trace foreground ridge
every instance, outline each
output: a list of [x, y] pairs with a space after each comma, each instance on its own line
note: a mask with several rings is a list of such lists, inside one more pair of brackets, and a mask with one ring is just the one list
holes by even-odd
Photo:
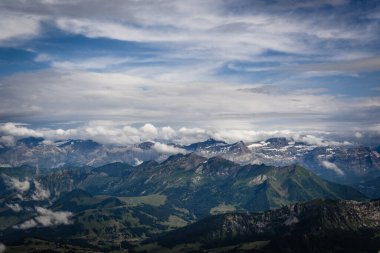
[[286, 206], [279, 209], [253, 214], [231, 213], [212, 216], [180, 229], [168, 233], [154, 240], [148, 241], [146, 245], [160, 245], [156, 250], [179, 248], [184, 252], [190, 252], [195, 249], [205, 252], [304, 252], [376, 252], [380, 247], [380, 240], [377, 236], [380, 232], [380, 201], [363, 202], [334, 200], [315, 200], [309, 202]]

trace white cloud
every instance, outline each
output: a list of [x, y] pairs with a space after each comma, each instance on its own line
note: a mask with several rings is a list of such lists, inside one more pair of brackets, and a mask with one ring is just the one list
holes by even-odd
[[248, 142], [259, 141], [268, 139], [268, 138], [277, 136], [290, 137], [289, 131], [285, 130], [286, 131], [264, 131], [244, 130], [220, 130], [222, 131], [217, 131], [212, 134], [212, 137], [219, 140], [223, 140], [230, 143], [235, 142], [241, 141]]
[[2, 176], [6, 185], [11, 188], [22, 194], [30, 190], [30, 183], [28, 180], [22, 181], [19, 180], [19, 179], [8, 176], [9, 175], [2, 174]]
[[152, 125], [153, 124], [148, 123], [146, 124], [142, 127], [141, 128], [142, 133], [147, 135], [148, 137], [149, 139], [149, 137], [154, 138], [157, 136], [158, 132], [157, 128]]
[[176, 154], [180, 153], [185, 154], [186, 152], [186, 150], [169, 145], [162, 143], [160, 143], [156, 142], [152, 148], [158, 152], [160, 153], [167, 154]]
[[323, 76], [324, 75], [329, 75], [344, 74], [348, 75], [351, 73], [367, 72], [376, 71], [380, 70], [380, 57], [363, 57], [358, 59], [344, 59], [344, 61], [334, 61], [316, 64], [307, 64], [300, 66], [287, 67], [283, 69], [292, 70], [293, 67], [295, 71], [305, 71], [306, 73]]
[[337, 175], [342, 176], [346, 174], [335, 164], [328, 161], [323, 161], [321, 162], [323, 166], [327, 169], [334, 171]]
[[204, 129], [198, 128], [191, 128], [183, 127], [179, 129], [179, 131], [181, 134], [188, 135], [202, 135], [206, 134], [206, 131]]
[[198, 141], [202, 141], [207, 139], [211, 136], [210, 135], [207, 130], [200, 128], [181, 127], [181, 128], [177, 130], [176, 136], [174, 139], [176, 143], [181, 144], [188, 144], [193, 143]]
[[57, 211], [57, 212], [47, 209], [41, 207], [37, 207], [34, 209], [36, 209], [38, 216], [37, 216], [22, 223], [18, 225], [15, 225], [14, 228], [19, 229], [27, 229], [39, 226], [45, 227], [49, 226], [60, 225], [67, 225], [72, 223], [70, 220], [73, 214], [71, 212], [61, 211]]
[[[356, 22], [352, 19], [362, 12], [348, 15], [345, 10], [346, 0], [301, 1], [273, 1], [269, 4], [262, 1], [180, 1], [174, 0], [152, 1], [57, 1], [53, 0], [39, 1], [5, 0], [0, 2], [0, 22], [4, 27], [0, 33], [1, 41], [39, 36], [41, 23], [45, 20], [68, 33], [81, 35], [91, 38], [104, 38], [148, 44], [153, 50], [137, 50], [143, 56], [130, 56], [111, 54], [105, 47], [93, 54], [64, 57], [59, 53], [29, 50], [37, 54], [35, 62], [50, 63], [51, 69], [30, 73], [18, 73], [0, 79], [0, 114], [5, 121], [44, 122], [82, 121], [86, 127], [36, 130], [12, 123], [0, 124], [0, 142], [6, 145], [13, 145], [13, 137], [42, 136], [49, 139], [88, 138], [105, 143], [127, 144], [153, 139], [186, 143], [203, 139], [211, 136], [232, 142], [239, 140], [252, 141], [287, 130], [293, 133], [301, 130], [306, 132], [347, 130], [373, 127], [380, 122], [373, 115], [363, 114], [363, 110], [378, 108], [379, 102], [377, 97], [352, 100], [334, 93], [289, 91], [285, 92], [277, 88], [283, 83], [271, 77], [261, 79], [256, 77], [256, 72], [273, 72], [284, 76], [284, 82], [294, 81], [290, 77], [304, 78], [333, 75], [347, 75], [360, 77], [359, 73], [380, 70], [380, 60], [372, 51], [373, 44], [378, 45], [378, 21]], [[315, 136], [305, 134], [299, 139], [318, 145], [331, 145]], [[264, 84], [271, 84], [276, 92], [245, 92], [249, 89]], [[106, 121], [119, 121], [125, 119], [122, 132], [119, 126], [107, 125]], [[251, 72], [248, 79], [245, 72], [239, 77], [229, 76], [228, 71]], [[351, 115], [363, 115], [360, 122], [351, 119]], [[152, 122], [139, 128], [130, 126], [134, 124], [141, 126], [144, 122]], [[375, 9], [373, 15], [364, 15], [374, 18], [378, 16]], [[333, 13], [324, 10], [326, 6], [333, 9]], [[248, 80], [260, 80], [258, 85], [254, 81], [244, 84]], [[105, 121], [92, 123], [94, 119], [100, 119]], [[156, 126], [171, 125], [165, 129]], [[302, 79], [302, 85], [310, 83]], [[151, 61], [158, 64], [144, 64]], [[117, 65], [117, 74], [113, 69]], [[266, 129], [261, 133], [257, 129]], [[188, 127], [177, 130], [181, 126]]]
[[29, 219], [31, 220], [28, 220], [18, 225], [14, 225], [13, 228], [18, 229], [24, 229], [22, 230], [32, 228], [38, 226], [37, 222], [33, 219]]
[[11, 204], [7, 204], [5, 205], [9, 208], [14, 212], [19, 212], [23, 210], [23, 208], [17, 203], [13, 204], [9, 203]]
[[305, 143], [313, 145], [322, 146], [335, 146], [346, 145], [350, 145], [351, 143], [344, 142], [342, 143], [336, 141], [326, 140], [320, 137], [315, 136], [308, 134], [306, 135], [302, 135], [295, 138], [293, 138], [297, 141], [305, 142]]
[[355, 132], [354, 136], [358, 139], [362, 138], [363, 136], [363, 134], [359, 132]]
[[[174, 121], [174, 127], [180, 124], [188, 127], [197, 126], [207, 128], [211, 126], [218, 126], [228, 129], [240, 127], [242, 129], [258, 129], [261, 124], [268, 130], [300, 129], [307, 130], [323, 130], [331, 128], [328, 123], [333, 122], [337, 115], [345, 114], [350, 115], [355, 114], [359, 115], [362, 110], [378, 106], [377, 99], [356, 100], [352, 101], [340, 97], [318, 92], [314, 93], [310, 92], [259, 93], [245, 92], [252, 85], [206, 82], [189, 82], [185, 81], [171, 82], [147, 78], [143, 78], [124, 73], [100, 73], [77, 71], [63, 72], [47, 71], [37, 73], [21, 74], [3, 79], [0, 88], [0, 93], [7, 97], [7, 100], [0, 100], [0, 112], [7, 116], [16, 114], [25, 115], [29, 121], [38, 122], [51, 120], [62, 121], [101, 119], [111, 121], [117, 121], [121, 119], [128, 119], [129, 124], [140, 122], [150, 122], [154, 124], [167, 125]], [[0, 131], [3, 135], [12, 136], [39, 136], [38, 132], [27, 132], [27, 127], [13, 123], [0, 124]], [[103, 127], [94, 127], [90, 125], [87, 130], [89, 136], [94, 135], [112, 135], [116, 138], [117, 133], [111, 133], [112, 128], [107, 126], [107, 130]], [[63, 138], [77, 134], [74, 129], [57, 129], [55, 134], [60, 134]], [[144, 131], [153, 138], [157, 135], [155, 130], [147, 126], [140, 130], [126, 128], [125, 131]], [[133, 132], [129, 132], [129, 141], [136, 141], [136, 137]], [[340, 122], [339, 128], [343, 127], [348, 128], [347, 122]], [[358, 127], [355, 121], [350, 127]], [[28, 80], [28, 85], [24, 86], [26, 80]]]
[[72, 213], [70, 212], [59, 211], [55, 212], [41, 207], [36, 207], [36, 212], [40, 215], [35, 218], [42, 226], [49, 226], [63, 224], [68, 225], [66, 224], [71, 224], [71, 221], [69, 219], [72, 215]]
[[35, 188], [35, 190], [32, 196], [32, 199], [35, 200], [40, 200], [49, 199], [50, 195], [50, 191], [48, 189], [44, 189], [40, 183], [38, 181], [34, 180], [33, 180]]
[[41, 56], [37, 59], [40, 61], [45, 58], [49, 63], [51, 60], [51, 65], [56, 68], [60, 69], [71, 70], [75, 70], [79, 69], [84, 70], [100, 70], [108, 68], [114, 66], [122, 64], [128, 62], [128, 59], [123, 58], [111, 57], [104, 57], [92, 58], [79, 61], [62, 61], [50, 59], [43, 56]]
[[265, 131], [236, 129], [227, 129], [219, 127], [211, 127], [207, 129], [183, 127], [179, 128], [173, 128], [168, 126], [162, 127], [157, 127], [149, 123], [145, 124], [141, 127], [134, 127], [121, 122], [105, 121], [90, 121], [88, 124], [75, 128], [63, 130], [58, 128], [58, 130], [45, 128], [30, 130], [45, 138], [44, 144], [51, 145], [55, 140], [74, 139], [90, 139], [105, 144], [114, 144], [125, 145], [138, 143], [146, 141], [157, 141], [156, 151], [164, 153], [184, 153], [171, 146], [161, 146], [162, 142], [168, 143], [172, 142], [178, 144], [188, 144], [212, 138], [232, 143], [240, 141], [251, 142], [259, 141], [274, 137], [284, 137], [312, 145], [321, 146], [330, 146], [351, 145], [351, 142], [344, 142], [334, 141], [330, 139], [331, 133], [322, 131], [292, 130], [269, 130]]
[[50, 140], [44, 140], [43, 139], [42, 144], [47, 145], [54, 145], [54, 142]]
[[41, 18], [31, 15], [23, 15], [23, 14], [7, 12], [8, 13], [0, 12], [0, 23], [2, 24], [2, 28], [0, 32], [0, 41], [4, 41], [14, 39], [24, 39], [36, 36], [40, 33], [40, 24]]
[[0, 136], [0, 144], [2, 144], [6, 146], [13, 146], [15, 144], [15, 140], [14, 136], [4, 135], [6, 136]]
[[[81, 34], [90, 38], [103, 37], [126, 41], [149, 42], [169, 42], [196, 57], [202, 58], [206, 55], [223, 59], [250, 58], [263, 52], [268, 49], [277, 51], [295, 53], [312, 53], [320, 50], [316, 42], [312, 43], [308, 38], [318, 42], [326, 40], [360, 40], [371, 35], [369, 31], [364, 31], [359, 28], [346, 26], [338, 22], [333, 22], [334, 17], [321, 14], [310, 19], [306, 19], [302, 15], [288, 14], [279, 15], [271, 9], [260, 8], [260, 4], [254, 3], [259, 8], [253, 8], [251, 13], [245, 12], [236, 14], [232, 11], [227, 15], [224, 10], [230, 7], [223, 1], [196, 1], [191, 4], [181, 1], [160, 1], [153, 4], [148, 1], [142, 1], [138, 3], [127, 3], [118, 7], [124, 11], [123, 16], [119, 11], [112, 7], [108, 9], [114, 15], [112, 21], [101, 16], [91, 15], [56, 17], [57, 26], [64, 30], [72, 33]], [[339, 5], [325, 2], [321, 3], [312, 2], [311, 6], [330, 5], [337, 6]], [[297, 6], [293, 2], [290, 8], [297, 8], [308, 7], [303, 3]]]
[[[345, 1], [341, 0], [327, 1], [303, 1], [298, 3], [283, 1], [264, 5], [257, 1], [253, 1], [243, 9], [239, 10], [241, 3], [232, 4], [232, 2], [219, 0], [205, 1], [195, 0], [191, 2], [167, 0], [163, 1], [79, 1], [67, 2], [41, 1], [32, 3], [14, 0], [1, 3], [4, 20], [11, 24], [3, 33], [3, 37], [11, 37], [16, 35], [29, 33], [37, 36], [39, 20], [43, 18], [48, 20], [64, 31], [93, 38], [108, 38], [125, 41], [160, 43], [170, 44], [172, 51], [183, 51], [183, 57], [191, 57], [199, 59], [209, 58], [226, 60], [231, 59], [251, 59], [267, 50], [301, 54], [325, 53], [334, 54], [339, 45], [340, 40], [348, 40], [354, 43], [358, 40], [362, 43], [376, 32], [376, 25], [360, 24], [353, 26], [346, 22], [342, 22], [341, 18], [350, 18], [338, 11], [336, 15], [331, 15], [327, 12], [313, 12], [312, 18], [294, 10], [301, 8], [319, 8], [323, 6], [341, 7]], [[103, 66], [86, 61], [87, 64], [63, 61], [56, 63], [61, 67], [97, 68]], [[337, 41], [337, 43], [321, 43], [326, 41]], [[107, 62], [107, 58], [96, 62]]]
[[[2, 174], [2, 178], [3, 178], [6, 185], [12, 189], [16, 190], [19, 194], [17, 195], [20, 199], [24, 199], [23, 195], [30, 190], [31, 186], [31, 182], [27, 179], [24, 181], [18, 179], [13, 177], [11, 177], [5, 174]], [[44, 189], [41, 184], [37, 181], [33, 179], [34, 191], [31, 197], [32, 200], [41, 200], [48, 199], [50, 196], [50, 192], [48, 189]], [[10, 204], [9, 208], [12, 208], [12, 210], [16, 210], [20, 207], [13, 205]]]
[[162, 138], [164, 140], [173, 140], [176, 134], [176, 131], [172, 128], [169, 126], [164, 127], [160, 128], [159, 134], [160, 138]]
[[10, 122], [6, 123], [0, 124], [0, 134], [17, 137], [29, 137], [27, 136], [39, 137], [42, 135], [41, 134], [33, 130], [23, 126], [22, 124], [12, 123], [14, 122]]

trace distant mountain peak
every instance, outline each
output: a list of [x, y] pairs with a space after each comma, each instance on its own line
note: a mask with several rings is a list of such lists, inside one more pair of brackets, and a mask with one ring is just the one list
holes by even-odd
[[207, 159], [193, 152], [191, 153], [189, 153], [185, 155], [187, 158], [192, 159]]
[[23, 138], [17, 141], [17, 144], [23, 144], [30, 148], [35, 147], [41, 144], [44, 140], [44, 138], [40, 137], [26, 137], [28, 138]]
[[275, 138], [270, 138], [265, 141], [268, 143], [270, 143], [271, 146], [282, 147], [282, 146], [286, 146], [290, 143], [289, 142], [285, 137], [273, 137]]
[[152, 160], [147, 160], [149, 161], [145, 161], [135, 167], [137, 169], [145, 168], [147, 167], [156, 166], [160, 164], [161, 163], [156, 162], [158, 161]]
[[233, 162], [222, 157], [218, 156], [216, 156], [209, 158], [206, 162], [207, 165], [210, 166], [211, 166], [217, 169], [229, 167], [232, 167], [239, 166], [239, 164]]
[[210, 138], [206, 140], [201, 142], [197, 142], [186, 146], [184, 146], [184, 150], [185, 149], [189, 151], [195, 151], [199, 149], [203, 149], [208, 148], [213, 146], [222, 145], [226, 145], [227, 143], [223, 141], [219, 141], [212, 138]]
[[243, 152], [247, 153], [251, 151], [249, 149], [243, 141], [238, 141], [240, 142], [237, 142], [233, 144], [230, 146], [230, 150], [237, 149], [242, 152]]
[[237, 164], [231, 161], [220, 156], [215, 156], [210, 158], [206, 161], [209, 163], [221, 162], [225, 163], [223, 162], [227, 163], [236, 164], [237, 166]]
[[183, 169], [188, 170], [196, 168], [199, 164], [207, 160], [207, 159], [194, 153], [191, 153], [187, 154], [178, 154], [170, 156], [168, 159], [161, 163], [161, 165], [169, 166]]
[[99, 143], [92, 140], [83, 140], [79, 139], [73, 140], [75, 139], [72, 139], [68, 140], [62, 144], [58, 145], [58, 147], [64, 147], [71, 146], [75, 148], [86, 149], [93, 149], [97, 148], [101, 146]]
[[175, 154], [170, 156], [164, 161], [162, 162], [165, 163], [172, 161], [178, 160], [180, 158], [186, 157], [186, 155], [181, 153], [177, 153], [179, 154]]

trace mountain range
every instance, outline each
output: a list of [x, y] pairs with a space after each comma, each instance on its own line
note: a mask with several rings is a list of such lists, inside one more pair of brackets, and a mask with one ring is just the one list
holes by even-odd
[[[307, 252], [371, 252], [380, 245], [378, 241], [380, 216], [379, 202], [368, 200], [379, 196], [378, 185], [378, 161], [376, 149], [352, 146], [347, 147], [337, 146], [320, 147], [291, 141], [284, 138], [275, 138], [262, 142], [247, 144], [240, 142], [231, 144], [211, 139], [185, 146], [166, 144], [179, 153], [171, 155], [151, 141], [126, 147], [108, 146], [91, 141], [73, 140], [46, 144], [42, 138], [27, 138], [21, 140], [12, 148], [3, 147], [0, 155], [4, 166], [0, 170], [0, 243], [4, 243], [11, 252], [228, 252], [300, 252], [307, 247]], [[336, 168], [326, 169], [316, 165], [318, 160], [331, 162]], [[331, 172], [341, 179], [328, 178]], [[356, 245], [360, 240], [366, 243], [364, 247]], [[53, 161], [60, 166], [47, 167]], [[347, 245], [343, 242], [348, 238], [352, 240]], [[129, 163], [119, 157], [129, 158]], [[266, 163], [254, 161], [259, 158]], [[337, 167], [343, 174], [335, 172]]]
[[283, 166], [298, 164], [310, 170], [323, 178], [334, 182], [353, 185], [380, 176], [380, 160], [379, 147], [366, 147], [355, 145], [330, 145], [326, 144], [320, 145], [303, 143], [284, 138], [273, 138], [263, 141], [251, 143], [238, 142], [230, 144], [225, 142], [212, 139], [188, 145], [164, 144], [153, 142], [146, 142], [125, 146], [108, 145], [100, 144], [91, 140], [74, 140], [58, 141], [53, 143], [47, 142], [42, 138], [28, 137], [17, 141], [15, 145], [10, 147], [0, 146], [0, 167], [15, 167], [25, 165], [42, 168], [60, 168], [70, 166], [82, 167], [86, 165], [96, 167], [116, 162], [127, 163], [131, 165], [137, 165], [142, 162], [154, 160], [158, 162], [164, 161], [171, 155], [178, 153], [194, 153], [207, 158], [219, 156], [242, 165], [251, 164], [262, 164], [277, 166]]
[[140, 247], [148, 252], [152, 250], [159, 252], [377, 252], [380, 246], [379, 232], [380, 220], [380, 201], [367, 202], [363, 203], [352, 201], [345, 201], [318, 200], [287, 206], [279, 209], [253, 214], [223, 214], [212, 216], [154, 239], [146, 241], [144, 245]]

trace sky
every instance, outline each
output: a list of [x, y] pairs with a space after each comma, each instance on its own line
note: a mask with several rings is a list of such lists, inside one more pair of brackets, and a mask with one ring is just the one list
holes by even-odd
[[93, 138], [106, 142], [128, 143], [149, 139], [188, 141], [210, 136], [231, 141], [242, 139], [248, 141], [274, 135], [333, 136], [337, 139], [355, 142], [380, 142], [380, 0], [355, 1], [351, 0], [194, 0], [190, 1], [162, 0], [82, 0], [33, 0], [1, 0], [0, 8], [0, 142], [31, 135], [47, 137], [53, 140], [65, 138]]

